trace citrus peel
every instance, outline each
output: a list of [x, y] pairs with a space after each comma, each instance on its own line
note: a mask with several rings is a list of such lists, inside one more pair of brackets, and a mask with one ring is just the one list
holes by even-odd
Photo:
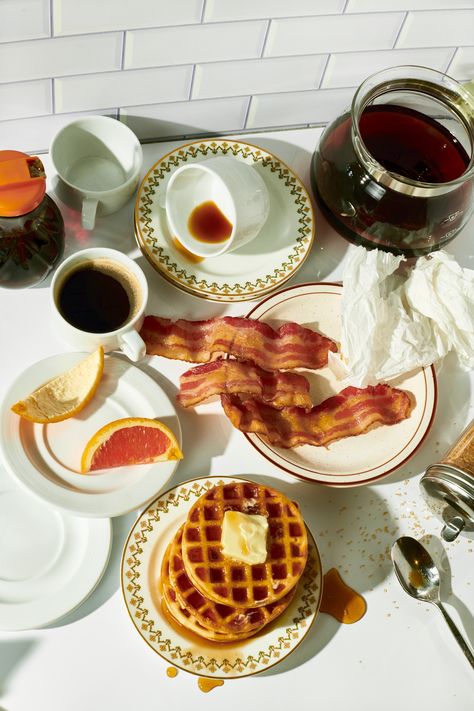
[[62, 421], [72, 417], [78, 413], [90, 402], [98, 387], [103, 373], [104, 363], [104, 348], [100, 347], [67, 371], [63, 372], [32, 392], [24, 399], [11, 406], [11, 410], [23, 418], [33, 422], [45, 424]]
[[96, 470], [127, 465], [132, 465], [182, 459], [183, 455], [175, 435], [169, 428], [158, 420], [145, 418], [130, 417], [117, 420], [107, 424], [95, 433], [85, 447], [81, 461], [81, 472], [85, 473]]

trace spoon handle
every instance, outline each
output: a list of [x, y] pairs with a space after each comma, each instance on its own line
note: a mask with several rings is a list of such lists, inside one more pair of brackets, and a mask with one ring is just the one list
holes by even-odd
[[473, 668], [474, 668], [474, 656], [455, 623], [454, 622], [440, 601], [437, 605], [455, 638]]

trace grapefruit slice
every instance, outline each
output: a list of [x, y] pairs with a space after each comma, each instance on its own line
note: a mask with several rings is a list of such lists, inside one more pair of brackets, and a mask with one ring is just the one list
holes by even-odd
[[102, 346], [93, 353], [82, 360], [71, 369], [59, 375], [31, 393], [24, 399], [11, 406], [11, 410], [23, 418], [33, 422], [46, 424], [62, 421], [72, 417], [82, 410], [90, 401], [97, 389], [103, 373], [104, 363], [104, 352]]
[[182, 459], [183, 455], [176, 438], [172, 431], [160, 421], [152, 419], [131, 417], [119, 419], [104, 426], [91, 438], [84, 450], [81, 461], [81, 472], [85, 473], [101, 469], [127, 465], [132, 465]]

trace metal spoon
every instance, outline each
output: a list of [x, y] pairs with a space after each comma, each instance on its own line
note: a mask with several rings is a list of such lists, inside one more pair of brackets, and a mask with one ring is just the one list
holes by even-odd
[[403, 589], [411, 596], [418, 600], [434, 604], [441, 612], [456, 640], [474, 669], [474, 656], [457, 627], [440, 601], [440, 577], [439, 572], [432, 558], [423, 545], [413, 538], [404, 536], [395, 541], [391, 550], [392, 561], [396, 575]]

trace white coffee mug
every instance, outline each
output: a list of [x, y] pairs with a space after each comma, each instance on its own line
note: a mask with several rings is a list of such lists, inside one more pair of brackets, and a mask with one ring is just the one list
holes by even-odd
[[[184, 165], [176, 170], [169, 180], [166, 191], [166, 208], [167, 218], [171, 232], [186, 249], [200, 257], [214, 257], [237, 249], [257, 237], [267, 219], [269, 212], [269, 197], [267, 188], [262, 178], [255, 168], [230, 156], [218, 156], [199, 162]], [[213, 202], [231, 225], [233, 229], [224, 241], [211, 243], [197, 239], [190, 230], [189, 219], [194, 209], [208, 202]]]
[[137, 186], [143, 158], [141, 146], [136, 136], [126, 125], [112, 118], [101, 116], [88, 116], [76, 120], [62, 128], [52, 141], [50, 152], [53, 164], [57, 172], [54, 189], [60, 199], [66, 204], [82, 212], [82, 226], [90, 231], [94, 228], [96, 215], [106, 215], [115, 212], [127, 202], [133, 194]]
[[[50, 299], [54, 324], [61, 339], [79, 350], [92, 351], [102, 345], [105, 351], [120, 350], [132, 361], [137, 361], [144, 357], [147, 347], [138, 332], [143, 322], [148, 298], [148, 286], [146, 278], [142, 270], [132, 259], [117, 250], [106, 248], [88, 248], [74, 254], [69, 257], [57, 268], [51, 284]], [[121, 326], [111, 331], [101, 332], [88, 331], [73, 325], [74, 317], [62, 307], [63, 296], [69, 280], [75, 273], [87, 268], [96, 270], [108, 274], [123, 287], [129, 300], [129, 314]]]

